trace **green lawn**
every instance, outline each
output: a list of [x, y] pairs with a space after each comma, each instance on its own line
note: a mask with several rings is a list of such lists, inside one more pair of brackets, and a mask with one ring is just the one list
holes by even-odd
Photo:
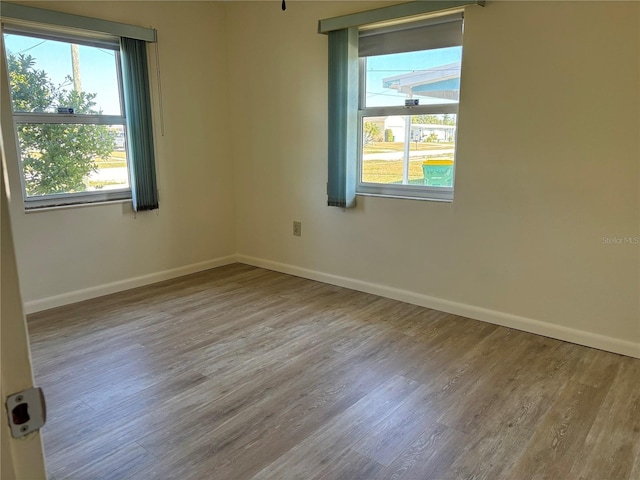
[[[363, 147], [365, 154], [375, 153], [404, 152], [404, 142], [373, 142]], [[447, 148], [454, 148], [454, 143], [439, 143], [417, 142], [411, 142], [410, 147], [410, 151], [424, 151]]]
[[[386, 161], [382, 160], [368, 160], [363, 163], [363, 181], [375, 183], [397, 183], [402, 181], [403, 171], [403, 160]], [[409, 162], [409, 181], [418, 183], [424, 179], [422, 167], [423, 160], [414, 160]]]
[[[402, 181], [404, 160], [400, 159], [398, 160], [366, 160], [362, 162], [363, 168], [363, 181], [375, 183], [401, 183]], [[364, 147], [364, 154], [396, 152], [404, 152], [404, 142], [374, 142]], [[411, 158], [409, 165], [409, 182], [413, 184], [421, 184], [424, 179], [422, 165], [427, 156]], [[412, 142], [410, 148], [411, 151], [427, 151], [449, 148], [454, 148], [454, 143], [442, 143]], [[436, 157], [443, 160], [453, 160], [453, 156], [450, 154], [438, 155]]]
[[126, 155], [124, 151], [113, 151], [107, 160], [104, 160], [100, 158], [96, 159], [96, 164], [99, 169], [107, 168], [126, 167]]

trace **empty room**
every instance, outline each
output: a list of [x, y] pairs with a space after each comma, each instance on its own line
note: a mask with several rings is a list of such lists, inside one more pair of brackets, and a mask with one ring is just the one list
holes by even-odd
[[640, 476], [640, 1], [241, 1], [3, 1], [0, 98], [2, 163], [1, 479], [430, 480], [637, 480]]

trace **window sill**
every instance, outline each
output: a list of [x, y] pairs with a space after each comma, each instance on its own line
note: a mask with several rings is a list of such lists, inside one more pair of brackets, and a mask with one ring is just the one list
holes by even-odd
[[26, 214], [30, 214], [60, 210], [74, 209], [79, 208], [102, 206], [112, 205], [116, 204], [120, 204], [131, 203], [131, 198], [127, 199], [123, 199], [102, 201], [79, 203], [75, 204], [59, 205], [44, 206], [32, 207], [25, 207], [24, 211]]
[[373, 196], [414, 200], [442, 202], [449, 203], [453, 202], [454, 192], [453, 187], [429, 187], [413, 185], [381, 184], [362, 183], [356, 186], [356, 195]]
[[405, 196], [393, 194], [386, 194], [370, 193], [356, 192], [356, 196], [362, 196], [377, 197], [398, 199], [407, 200], [427, 201], [431, 202], [446, 203], [453, 203], [453, 198], [446, 198], [448, 199], [440, 198], [419, 197], [411, 196]]

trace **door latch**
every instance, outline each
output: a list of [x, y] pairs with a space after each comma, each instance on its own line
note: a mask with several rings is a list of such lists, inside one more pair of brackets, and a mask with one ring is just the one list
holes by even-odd
[[46, 423], [46, 405], [44, 395], [42, 389], [38, 387], [34, 387], [27, 390], [7, 396], [6, 404], [9, 423], [13, 438], [19, 438], [39, 429]]

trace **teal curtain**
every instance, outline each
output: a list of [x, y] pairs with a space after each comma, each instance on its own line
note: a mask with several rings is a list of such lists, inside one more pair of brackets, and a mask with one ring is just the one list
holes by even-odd
[[121, 36], [120, 44], [124, 94], [126, 109], [127, 136], [129, 159], [131, 174], [133, 210], [139, 211], [159, 209], [156, 178], [149, 80], [147, 63], [146, 42]]
[[358, 99], [358, 32], [356, 27], [328, 32], [328, 53], [329, 57], [328, 72], [328, 182], [327, 187], [328, 205], [344, 208], [354, 207], [356, 203], [355, 189], [356, 185], [358, 130], [357, 121]]

